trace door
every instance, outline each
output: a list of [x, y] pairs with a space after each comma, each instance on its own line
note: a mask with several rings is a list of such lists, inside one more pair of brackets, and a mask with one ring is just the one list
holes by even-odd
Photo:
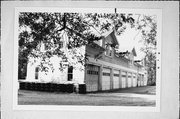
[[144, 75], [142, 75], [141, 78], [141, 86], [144, 86]]
[[89, 64], [88, 66], [87, 64], [86, 71], [86, 77], [85, 81], [86, 85], [86, 90], [87, 92], [98, 91], [98, 87], [99, 73], [99, 67], [98, 66]]
[[122, 71], [121, 76], [122, 84], [122, 88], [126, 88], [126, 72]]
[[137, 79], [138, 84], [138, 88], [141, 84], [141, 75], [139, 73]]
[[119, 71], [118, 70], [114, 70], [113, 74], [114, 72], [113, 77], [113, 89], [118, 89], [119, 87]]
[[137, 87], [137, 77], [135, 73], [133, 75], [133, 87]]
[[132, 82], [132, 78], [131, 73], [128, 73], [128, 88], [131, 87]]
[[103, 68], [102, 81], [102, 90], [110, 90], [110, 69], [108, 68]]

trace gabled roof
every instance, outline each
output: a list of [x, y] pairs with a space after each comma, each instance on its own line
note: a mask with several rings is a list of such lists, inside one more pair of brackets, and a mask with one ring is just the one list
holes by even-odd
[[135, 62], [134, 65], [139, 67], [143, 67], [143, 65], [139, 63]]
[[137, 55], [135, 48], [133, 46], [132, 52], [134, 56], [138, 56]]
[[133, 56], [137, 56], [137, 54], [135, 46], [135, 41], [128, 39], [118, 39], [120, 43], [119, 48], [119, 52], [129, 52], [133, 54]]
[[116, 43], [114, 44], [119, 45], [119, 43], [116, 36], [115, 35], [115, 31], [113, 30], [111, 30], [104, 35], [105, 38], [109, 36], [110, 35], [112, 37], [113, 43]]

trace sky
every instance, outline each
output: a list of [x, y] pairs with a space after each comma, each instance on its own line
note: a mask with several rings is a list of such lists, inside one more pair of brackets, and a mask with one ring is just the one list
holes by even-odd
[[135, 48], [137, 55], [135, 58], [135, 60], [141, 60], [144, 56], [145, 54], [139, 49], [144, 46], [143, 45], [143, 44], [144, 43], [140, 42], [141, 38], [141, 33], [137, 30], [134, 29], [136, 28], [130, 28], [130, 26], [128, 26], [126, 30], [119, 36], [116, 36], [119, 42], [119, 50], [122, 52], [126, 52], [128, 49], [128, 51], [132, 51], [133, 48]]
[[[143, 59], [145, 55], [144, 52], [143, 52], [140, 50], [143, 46], [143, 42], [139, 42], [143, 39], [141, 38], [142, 36], [141, 31], [139, 32], [140, 31], [135, 29], [137, 28], [131, 28], [130, 24], [125, 24], [126, 28], [124, 32], [120, 35], [116, 35], [117, 39], [119, 43], [119, 51], [122, 52], [126, 52], [128, 50], [130, 53], [134, 47], [135, 48], [137, 55], [137, 56], [133, 58], [136, 60], [141, 60]], [[141, 17], [143, 16], [141, 14], [140, 16], [135, 14], [134, 16], [133, 14], [133, 18], [137, 21], [138, 19], [138, 21], [142, 19]], [[93, 33], [99, 36], [100, 34], [98, 33], [97, 32], [93, 27], [92, 29], [91, 29]], [[104, 34], [109, 34], [109, 32], [105, 33], [104, 33], [100, 35], [107, 36]], [[111, 30], [110, 32], [112, 32]], [[102, 23], [102, 20], [101, 21]]]

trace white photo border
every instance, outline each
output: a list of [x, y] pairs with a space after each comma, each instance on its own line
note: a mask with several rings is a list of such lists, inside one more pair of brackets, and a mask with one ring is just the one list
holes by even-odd
[[18, 105], [18, 92], [17, 88], [18, 84], [18, 37], [18, 23], [19, 13], [22, 12], [69, 12], [90, 13], [104, 13], [104, 11], [106, 11], [105, 13], [114, 13], [114, 8], [72, 8], [46, 7], [16, 7], [15, 10], [14, 39], [14, 50], [13, 79], [13, 110], [56, 110], [83, 111], [118, 111], [139, 112], [160, 112], [160, 107], [161, 77], [161, 50], [161, 44], [162, 38], [161, 40], [162, 26], [162, 9], [129, 9], [115, 8], [121, 13], [136, 13], [152, 15], [157, 15], [157, 55], [156, 72], [156, 106], [154, 107], [131, 106], [80, 106], [60, 105]]

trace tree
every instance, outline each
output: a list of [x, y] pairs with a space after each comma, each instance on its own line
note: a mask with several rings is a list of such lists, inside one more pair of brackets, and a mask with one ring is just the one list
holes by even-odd
[[[68, 43], [68, 48], [74, 52], [70, 53], [76, 58], [78, 62], [84, 64], [87, 58], [82, 56], [75, 51], [75, 49], [85, 45], [90, 44], [94, 41], [102, 39], [104, 33], [110, 30], [114, 29], [119, 36], [126, 30], [126, 26], [129, 25], [133, 28], [135, 28], [141, 32], [142, 38], [143, 43], [144, 41], [144, 46], [141, 50], [146, 53], [145, 59], [145, 63], [147, 67], [148, 73], [148, 80], [152, 81], [155, 80], [156, 66], [156, 57], [155, 53], [157, 41], [156, 43], [156, 32], [157, 26], [155, 18], [151, 16], [147, 16], [143, 15], [143, 17], [138, 20], [134, 18], [133, 14], [103, 13], [83, 13], [85, 14], [79, 13], [58, 13], [36, 12], [21, 12], [19, 15], [19, 72], [23, 72], [25, 73], [29, 57], [37, 58], [40, 57], [42, 58], [42, 62], [41, 69], [46, 71], [46, 67], [42, 64], [47, 64], [51, 65], [48, 59], [55, 55], [61, 57], [63, 60], [59, 63], [61, 68], [63, 62], [67, 62], [68, 58], [64, 51], [61, 48], [61, 44], [62, 38], [63, 33], [66, 33], [69, 39], [70, 39]], [[42, 43], [45, 44], [46, 50], [42, 53], [40, 49]], [[19, 78], [24, 77], [19, 74]]]
[[156, 39], [157, 31], [157, 25], [156, 16], [146, 16], [144, 15], [142, 19], [137, 23], [138, 27], [137, 28], [141, 31], [142, 37], [142, 41], [144, 44], [144, 48], [143, 46], [141, 50], [145, 53], [145, 66], [147, 67], [148, 77], [148, 84], [151, 85], [155, 85], [156, 83], [156, 57], [157, 41], [157, 37]]
[[[89, 13], [85, 14], [77, 13], [57, 13], [37, 12], [21, 12], [19, 15], [19, 72], [26, 68], [29, 57], [38, 58], [36, 57], [41, 57], [45, 63], [48, 59], [54, 55], [62, 57], [66, 62], [68, 58], [62, 50], [60, 44], [62, 40], [62, 34], [65, 32], [70, 40], [69, 39], [68, 45], [68, 49], [72, 49], [86, 45], [92, 43], [93, 41], [102, 39], [102, 34], [114, 28], [119, 36], [125, 29], [127, 23], [133, 26], [134, 24], [134, 19], [132, 18], [132, 14], [121, 14], [113, 13], [115, 14], [105, 13], [98, 14], [96, 13]], [[46, 49], [45, 52], [40, 52], [41, 44], [45, 44]], [[79, 57], [78, 61], [83, 64], [85, 63], [85, 59]], [[42, 66], [41, 69], [47, 69]], [[77, 53], [75, 56], [77, 57]]]

